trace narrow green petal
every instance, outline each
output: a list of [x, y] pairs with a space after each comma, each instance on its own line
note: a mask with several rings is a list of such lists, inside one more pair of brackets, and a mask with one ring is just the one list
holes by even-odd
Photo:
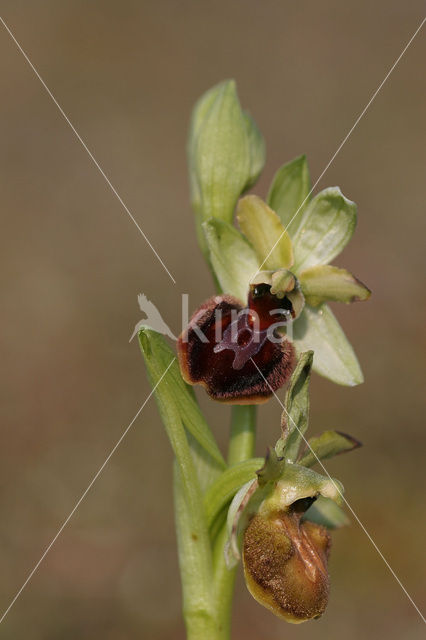
[[355, 229], [356, 223], [356, 204], [345, 198], [338, 187], [331, 187], [320, 192], [309, 204], [305, 211], [301, 216], [301, 222], [296, 233], [292, 238], [295, 256], [295, 266], [293, 270], [297, 274], [309, 267], [319, 264], [327, 264], [342, 251], [350, 239]]
[[330, 430], [322, 433], [320, 436], [309, 439], [309, 448], [299, 461], [298, 464], [308, 467], [314, 466], [320, 460], [328, 459], [339, 454], [351, 451], [361, 446], [361, 443], [352, 437], [344, 433], [337, 431]]
[[282, 166], [275, 175], [268, 196], [267, 201], [269, 205], [279, 216], [284, 226], [288, 231], [291, 238], [295, 235], [301, 223], [303, 216], [303, 212], [309, 202], [310, 197], [309, 195], [311, 187], [309, 171], [306, 156], [303, 155]]
[[368, 299], [372, 292], [360, 281], [356, 278], [347, 270], [330, 265], [317, 265], [304, 270], [298, 276], [301, 287], [307, 303], [313, 306], [318, 306], [324, 302], [329, 301], [335, 301], [349, 303]]
[[271, 269], [290, 268], [293, 263], [293, 250], [289, 236], [276, 213], [270, 209], [262, 199], [254, 195], [249, 195], [239, 200], [237, 207], [237, 217], [240, 228], [255, 250], [263, 270]]
[[210, 261], [223, 292], [236, 296], [239, 300], [246, 303], [250, 279], [257, 271], [259, 264], [255, 251], [235, 227], [223, 221], [212, 219], [203, 224], [203, 228], [209, 253]]
[[286, 393], [284, 405], [284, 410], [281, 417], [282, 435], [278, 441], [275, 448], [276, 452], [279, 457], [284, 457], [286, 461], [293, 462], [297, 459], [299, 448], [308, 426], [309, 414], [309, 386], [313, 357], [313, 351], [306, 351], [300, 355], [299, 360], [291, 377]]
[[340, 325], [328, 306], [325, 304], [316, 309], [306, 305], [300, 316], [293, 325], [293, 340], [297, 350], [300, 353], [309, 349], [314, 350], [313, 369], [321, 375], [339, 384], [353, 386], [363, 382], [363, 376], [356, 356]]

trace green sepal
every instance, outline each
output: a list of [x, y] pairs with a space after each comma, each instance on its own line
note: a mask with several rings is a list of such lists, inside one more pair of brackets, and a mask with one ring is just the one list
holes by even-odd
[[321, 375], [341, 385], [354, 386], [363, 382], [363, 375], [354, 351], [337, 320], [328, 305], [324, 304], [315, 309], [306, 304], [301, 314], [293, 326], [293, 340], [296, 350], [300, 353], [309, 349], [314, 351], [313, 369]]
[[289, 462], [294, 462], [297, 458], [300, 445], [308, 426], [309, 414], [309, 387], [310, 377], [313, 360], [313, 353], [311, 350], [301, 353], [295, 369], [290, 379], [285, 398], [283, 411], [281, 421], [282, 431], [282, 435], [276, 444], [275, 449], [277, 456]]
[[316, 501], [312, 504], [302, 517], [302, 520], [307, 520], [322, 525], [329, 529], [334, 529], [349, 525], [350, 523], [349, 519], [342, 507], [332, 499], [319, 496]]
[[233, 465], [222, 472], [204, 495], [204, 505], [208, 527], [211, 527], [215, 519], [225, 506], [229, 505], [234, 496], [244, 484], [251, 480], [255, 479], [257, 471], [264, 461], [262, 458], [253, 458]]
[[318, 461], [327, 459], [339, 454], [351, 451], [361, 446], [360, 442], [351, 436], [338, 431], [330, 430], [323, 432], [319, 437], [314, 437], [308, 440], [308, 445], [309, 449], [303, 454], [298, 462], [298, 464], [308, 467], [314, 466]]
[[297, 275], [302, 271], [314, 265], [329, 263], [337, 255], [341, 252], [351, 238], [356, 226], [356, 207], [355, 203], [345, 198], [338, 187], [331, 187], [322, 191], [309, 203], [300, 219], [300, 224], [296, 232], [292, 237], [295, 259], [295, 265], [293, 269]]
[[247, 132], [249, 143], [250, 167], [248, 180], [244, 187], [243, 191], [250, 189], [257, 181], [264, 168], [266, 154], [265, 141], [256, 123], [251, 115], [247, 112], [243, 112], [244, 117], [247, 129]]
[[222, 291], [235, 296], [245, 304], [247, 300], [250, 279], [258, 269], [259, 263], [254, 250], [244, 237], [232, 224], [216, 219], [212, 219], [202, 224], [209, 255], [210, 262]]
[[212, 217], [231, 222], [237, 200], [249, 182], [252, 175], [253, 149], [253, 135], [246, 116], [241, 109], [234, 80], [227, 80], [215, 86], [205, 93], [196, 103], [192, 115], [187, 149], [191, 192], [191, 200], [196, 216], [199, 241], [202, 249], [206, 251], [204, 236], [201, 229], [202, 222]]
[[317, 265], [304, 270], [299, 274], [298, 278], [307, 303], [313, 306], [318, 306], [324, 302], [329, 301], [348, 303], [365, 300], [370, 297], [371, 291], [361, 282], [345, 269], [330, 265]]
[[226, 467], [225, 462], [212, 433], [199, 408], [192, 390], [183, 380], [180, 371], [176, 357], [162, 335], [150, 329], [146, 328], [139, 331], [138, 336], [141, 351], [144, 357], [149, 379], [152, 386], [156, 384], [170, 364], [169, 369], [155, 391], [155, 395], [161, 416], [171, 410], [177, 413], [188, 431], [210, 458], [209, 468], [212, 468], [215, 472]]
[[277, 213], [291, 237], [295, 234], [299, 227], [303, 216], [303, 212], [309, 202], [311, 185], [309, 171], [306, 156], [302, 155], [290, 162], [282, 166], [275, 175], [267, 199], [268, 205]]
[[294, 262], [292, 244], [289, 236], [276, 213], [260, 198], [254, 195], [249, 195], [240, 199], [237, 206], [237, 220], [242, 231], [254, 248], [262, 269], [271, 269], [290, 268]]
[[343, 485], [336, 479], [324, 476], [298, 464], [287, 463], [284, 468], [281, 478], [273, 485], [273, 491], [262, 502], [258, 511], [259, 514], [269, 514], [275, 511], [284, 510], [297, 501], [304, 498], [322, 496], [340, 502], [343, 495]]

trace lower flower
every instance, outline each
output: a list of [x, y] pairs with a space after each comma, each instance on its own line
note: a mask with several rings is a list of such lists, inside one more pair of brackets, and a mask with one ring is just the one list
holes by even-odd
[[287, 509], [253, 516], [244, 534], [243, 551], [244, 570], [247, 586], [255, 599], [274, 613], [288, 622], [299, 623], [321, 616], [327, 606], [329, 591], [329, 579], [327, 563], [331, 542], [330, 535], [325, 527], [308, 521], [300, 522], [309, 503], [304, 499], [297, 501]]

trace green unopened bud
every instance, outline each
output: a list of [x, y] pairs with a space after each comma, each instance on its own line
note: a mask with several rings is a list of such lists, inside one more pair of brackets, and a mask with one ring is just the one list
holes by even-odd
[[263, 168], [265, 152], [263, 138], [251, 117], [241, 109], [234, 80], [228, 80], [217, 85], [205, 93], [195, 105], [192, 116], [188, 144], [188, 154], [192, 205], [196, 214], [198, 238], [202, 249], [207, 253], [206, 241], [200, 225], [205, 221], [214, 218], [231, 223], [235, 206], [239, 197], [248, 187], [253, 185]]
[[300, 522], [304, 511], [310, 506], [312, 499], [303, 499], [282, 510], [262, 510], [252, 518], [244, 534], [243, 551], [243, 559], [246, 582], [250, 592], [258, 602], [288, 622], [299, 623], [321, 616], [327, 606], [329, 591], [329, 579], [327, 562], [331, 541], [327, 528], [309, 521]]

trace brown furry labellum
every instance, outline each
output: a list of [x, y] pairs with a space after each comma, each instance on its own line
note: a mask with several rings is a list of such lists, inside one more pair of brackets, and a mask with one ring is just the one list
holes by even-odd
[[[237, 299], [227, 295], [211, 297], [194, 313], [187, 328], [178, 339], [178, 353], [180, 366], [183, 378], [190, 384], [202, 384], [213, 399], [232, 404], [250, 404], [264, 402], [289, 379], [294, 366], [295, 355], [293, 345], [283, 336], [279, 336], [272, 325], [285, 321], [292, 314], [286, 299], [280, 300], [271, 294], [269, 285], [260, 285], [252, 286], [249, 296], [248, 305], [245, 309]], [[270, 310], [274, 310], [274, 314], [270, 316]], [[274, 335], [274, 340], [270, 340], [270, 335]]]
[[302, 514], [294, 505], [287, 510], [273, 512], [266, 515], [255, 515], [250, 522], [244, 534], [243, 555], [245, 578], [250, 592], [257, 601], [275, 614], [288, 622], [299, 623], [321, 616], [327, 606], [329, 591], [329, 580], [327, 563], [331, 542], [330, 535], [325, 527], [308, 521], [301, 522]]

